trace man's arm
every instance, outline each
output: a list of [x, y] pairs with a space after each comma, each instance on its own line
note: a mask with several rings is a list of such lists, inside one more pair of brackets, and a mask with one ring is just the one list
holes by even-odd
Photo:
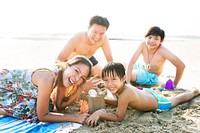
[[102, 49], [108, 63], [109, 62], [113, 61], [113, 58], [111, 49], [108, 38], [105, 36], [103, 46], [102, 44]]
[[74, 36], [70, 39], [69, 39], [67, 43], [64, 47], [59, 54], [57, 58], [57, 61], [64, 61], [68, 60], [69, 57], [71, 53], [75, 51], [75, 49], [78, 44], [77, 41], [78, 43], [78, 36]]

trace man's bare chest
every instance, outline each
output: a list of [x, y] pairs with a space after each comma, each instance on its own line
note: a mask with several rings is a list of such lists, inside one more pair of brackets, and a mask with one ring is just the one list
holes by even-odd
[[100, 49], [100, 46], [93, 46], [83, 45], [79, 45], [79, 46], [75, 48], [75, 52], [78, 54], [85, 55], [92, 55], [96, 52], [99, 47]]

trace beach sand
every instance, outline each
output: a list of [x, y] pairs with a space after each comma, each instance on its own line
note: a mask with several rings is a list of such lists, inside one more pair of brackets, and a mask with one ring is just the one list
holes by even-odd
[[[180, 105], [168, 111], [158, 114], [150, 112], [142, 112], [138, 111], [128, 108], [127, 113], [125, 119], [121, 122], [115, 122], [99, 121], [98, 127], [91, 127], [84, 125], [80, 128], [72, 132], [80, 133], [85, 132], [89, 133], [96, 132], [107, 133], [111, 132], [118, 133], [125, 132], [129, 133], [135, 132], [139, 133], [145, 132], [149, 132], [156, 133], [154, 132], [179, 133], [193, 133], [200, 132], [200, 95], [192, 100], [186, 103]], [[0, 39], [0, 58], [1, 62], [0, 64], [0, 68], [30, 68], [45, 67], [53, 64], [60, 51], [68, 40], [60, 40], [38, 39]], [[200, 51], [200, 40], [178, 40], [180, 41], [174, 40], [176, 41], [165, 41], [164, 45], [177, 55], [178, 57], [182, 59], [186, 66], [183, 76], [177, 88], [173, 91], [168, 91], [162, 92], [169, 96], [178, 94], [189, 90], [195, 87], [200, 89], [200, 83], [199, 79], [200, 71], [199, 72], [200, 64]], [[123, 40], [111, 40], [110, 42], [113, 54], [114, 60], [127, 63], [130, 59], [133, 53], [141, 41]], [[164, 82], [168, 79], [174, 77], [175, 73], [175, 69], [173, 65], [166, 61], [164, 71], [160, 77], [160, 81]], [[99, 61], [102, 66], [106, 63], [105, 59], [101, 50], [98, 50], [95, 55]], [[107, 112], [115, 112], [116, 108], [112, 106], [106, 106]], [[77, 112], [78, 110], [77, 104], [72, 106]]]

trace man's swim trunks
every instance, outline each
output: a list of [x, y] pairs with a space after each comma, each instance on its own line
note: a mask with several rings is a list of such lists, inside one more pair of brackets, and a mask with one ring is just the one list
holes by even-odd
[[98, 62], [94, 56], [93, 56], [88, 59], [92, 62], [92, 63], [94, 67], [97, 63], [98, 65]]
[[137, 84], [146, 85], [152, 85], [158, 83], [158, 76], [155, 74], [151, 72], [148, 72], [144, 67], [144, 66], [138, 63], [134, 65], [133, 69], [137, 72], [136, 77], [136, 82]]
[[158, 109], [154, 111], [157, 112], [162, 112], [170, 109], [171, 107], [171, 102], [165, 97], [157, 93], [153, 90], [148, 88], [144, 88], [144, 90], [149, 92], [150, 93], [157, 99], [158, 103]]

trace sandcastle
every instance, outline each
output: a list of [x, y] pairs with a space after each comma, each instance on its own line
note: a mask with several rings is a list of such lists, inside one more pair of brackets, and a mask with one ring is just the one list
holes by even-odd
[[89, 108], [88, 112], [91, 113], [92, 113], [99, 109], [105, 108], [105, 102], [104, 98], [106, 94], [106, 90], [102, 88], [97, 88], [99, 89], [94, 89], [96, 90], [92, 89], [87, 92], [89, 93], [82, 93], [81, 97], [82, 99], [87, 101], [88, 105], [88, 110]]

